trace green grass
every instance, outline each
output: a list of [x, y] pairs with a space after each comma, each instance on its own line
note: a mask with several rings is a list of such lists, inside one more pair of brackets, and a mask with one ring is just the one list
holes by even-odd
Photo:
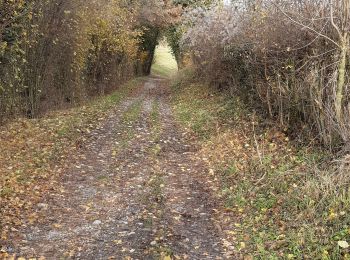
[[118, 142], [114, 147], [112, 152], [112, 156], [115, 157], [128, 146], [129, 142], [133, 139], [135, 135], [135, 131], [133, 127], [130, 126], [132, 126], [137, 122], [141, 115], [142, 109], [142, 101], [143, 100], [139, 99], [126, 110], [123, 114], [121, 120], [121, 125], [119, 130], [118, 128], [118, 132], [121, 132], [119, 144]]
[[128, 124], [130, 125], [134, 123], [140, 116], [142, 107], [142, 100], [137, 100], [133, 105], [129, 107], [125, 113], [123, 114], [122, 121], [124, 124]]
[[156, 49], [154, 63], [152, 67], [151, 74], [154, 75], [169, 78], [175, 75], [177, 71], [177, 63], [174, 57], [171, 52], [170, 48], [167, 46], [163, 45], [159, 45]]
[[[160, 118], [159, 103], [157, 100], [153, 102], [152, 106], [152, 110], [150, 116], [150, 123], [152, 130], [151, 129], [152, 135], [152, 141], [157, 142], [159, 141], [161, 132]], [[156, 147], [154, 150], [155, 154], [158, 154], [160, 150]]]
[[222, 122], [223, 120], [228, 122], [237, 117], [236, 112], [244, 109], [238, 100], [232, 99], [234, 98], [228, 100], [225, 96], [218, 93], [211, 87], [209, 85], [196, 82], [192, 82], [190, 71], [185, 71], [175, 79], [172, 85], [173, 99], [173, 106], [176, 119], [184, 126], [199, 137], [204, 140], [209, 138], [216, 133], [218, 124]]
[[[264, 118], [260, 118], [237, 100], [227, 98], [224, 93], [217, 92], [208, 86], [180, 72], [173, 85], [173, 106], [176, 118], [181, 125], [198, 137], [202, 144], [202, 149], [199, 156], [208, 159], [213, 178], [220, 182], [219, 194], [226, 209], [235, 213], [232, 222], [227, 224], [233, 230], [232, 242], [242, 256], [253, 259], [350, 259], [350, 249], [338, 247], [338, 241], [346, 241], [350, 243], [350, 190], [348, 185], [350, 178], [347, 172], [342, 172], [326, 165], [330, 158], [329, 154], [320, 149], [295, 145], [279, 130]], [[239, 222], [239, 227], [234, 226]]]
[[152, 123], [157, 124], [159, 123], [159, 119], [160, 115], [159, 110], [159, 103], [156, 99], [156, 101], [154, 101], [152, 105], [151, 118]]

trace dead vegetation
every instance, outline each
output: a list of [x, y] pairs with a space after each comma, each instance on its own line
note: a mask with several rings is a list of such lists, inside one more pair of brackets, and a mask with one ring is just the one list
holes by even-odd
[[348, 119], [349, 53], [349, 0], [319, 1], [302, 0], [304, 1], [285, 0], [281, 1], [236, 1], [230, 4], [216, 5], [209, 8], [195, 8], [185, 16], [183, 24], [182, 51], [191, 53], [193, 62], [202, 76], [220, 89], [228, 89], [231, 95], [237, 95], [254, 105], [259, 111], [263, 111], [282, 126], [287, 128], [290, 134], [302, 139], [307, 142], [311, 140], [324, 145], [331, 150], [347, 149]]

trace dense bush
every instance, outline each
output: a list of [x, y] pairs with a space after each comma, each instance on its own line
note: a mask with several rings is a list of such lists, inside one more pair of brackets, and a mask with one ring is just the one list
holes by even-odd
[[163, 1], [126, 1], [122, 0], [90, 1], [47, 0], [31, 1], [18, 0], [14, 1], [0, 0], [0, 122], [7, 118], [25, 114], [29, 117], [35, 117], [49, 108], [62, 106], [78, 102], [90, 96], [106, 93], [135, 74], [148, 74], [152, 63], [154, 49], [157, 41], [159, 24], [165, 25], [166, 14]]
[[348, 103], [349, 99], [348, 87], [349, 83], [349, 38], [348, 33], [350, 24], [349, 13], [349, 0], [341, 1], [282, 0], [284, 1], [234, 1], [230, 4], [219, 4], [208, 8], [195, 8], [187, 13], [183, 25], [185, 31], [182, 41], [182, 48], [192, 54], [192, 58], [202, 76], [215, 83], [221, 88], [228, 87], [232, 94], [239, 94], [265, 110], [270, 116], [276, 118], [280, 124], [293, 132], [301, 130], [310, 137], [315, 138], [331, 148], [349, 142], [350, 134], [348, 127], [350, 120]]

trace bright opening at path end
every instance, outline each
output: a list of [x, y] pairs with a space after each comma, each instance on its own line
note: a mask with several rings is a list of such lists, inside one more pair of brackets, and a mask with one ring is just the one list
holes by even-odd
[[151, 75], [159, 76], [169, 78], [173, 76], [177, 73], [178, 69], [177, 63], [174, 56], [171, 51], [170, 47], [164, 43], [162, 43], [157, 46], [155, 53], [154, 62], [151, 71]]

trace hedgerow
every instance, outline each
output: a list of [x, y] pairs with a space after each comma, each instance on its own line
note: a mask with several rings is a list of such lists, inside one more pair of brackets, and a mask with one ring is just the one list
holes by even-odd
[[214, 83], [220, 88], [228, 88], [231, 94], [239, 94], [261, 111], [265, 111], [268, 116], [275, 118], [282, 127], [288, 129], [289, 133], [307, 140], [316, 140], [332, 149], [338, 148], [349, 141], [350, 133], [348, 126], [350, 118], [348, 105], [349, 67], [349, 1], [304, 1], [284, 0], [282, 1], [233, 1], [229, 3], [213, 5], [209, 8], [198, 7], [188, 11], [182, 24], [184, 34], [181, 41], [183, 51], [189, 52], [201, 76]]
[[75, 104], [92, 96], [108, 93], [123, 82], [137, 75], [149, 74], [160, 30], [171, 22], [171, 17], [168, 13], [169, 6], [158, 0], [148, 1], [127, 1], [123, 0], [89, 1], [48, 0], [30, 1], [19, 0], [13, 1], [1, 0], [0, 5], [1, 14], [0, 30], [0, 122], [20, 115], [24, 115], [30, 118], [36, 117], [48, 110], [57, 107], [69, 106]]

